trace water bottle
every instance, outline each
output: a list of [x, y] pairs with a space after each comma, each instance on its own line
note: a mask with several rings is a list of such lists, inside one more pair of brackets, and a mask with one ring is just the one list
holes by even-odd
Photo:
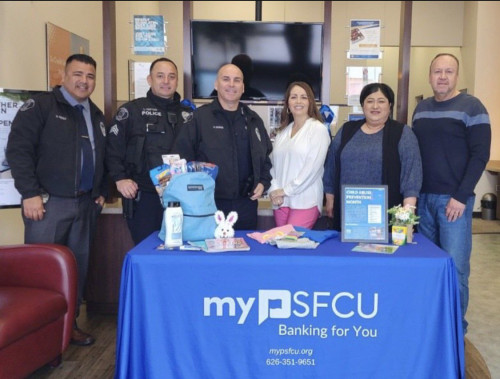
[[165, 211], [165, 220], [166, 230], [165, 245], [168, 247], [177, 247], [182, 246], [183, 242], [182, 236], [183, 218], [183, 214], [182, 209], [179, 202], [174, 201], [170, 201]]

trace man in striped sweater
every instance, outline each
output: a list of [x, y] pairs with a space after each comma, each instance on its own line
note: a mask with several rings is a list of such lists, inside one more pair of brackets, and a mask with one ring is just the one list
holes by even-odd
[[469, 296], [468, 281], [470, 270], [470, 257], [472, 246], [472, 216], [475, 197], [474, 189], [482, 174], [489, 159], [491, 139], [490, 119], [486, 109], [476, 97], [457, 91], [459, 61], [454, 55], [445, 53], [436, 56], [430, 64], [429, 81], [435, 95], [422, 101], [416, 107], [413, 117], [413, 130], [418, 140], [422, 158], [423, 176], [423, 183], [418, 205], [420, 220], [419, 231], [446, 251], [452, 256], [457, 270], [460, 290], [462, 318], [464, 334], [467, 330], [467, 323], [465, 319]]

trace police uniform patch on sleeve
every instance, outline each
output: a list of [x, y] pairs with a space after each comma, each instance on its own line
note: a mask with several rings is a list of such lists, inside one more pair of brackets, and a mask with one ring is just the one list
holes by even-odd
[[19, 110], [21, 111], [25, 111], [34, 107], [35, 103], [35, 100], [33, 99], [28, 99], [22, 106]]
[[110, 133], [115, 135], [116, 137], [118, 134], [119, 130], [117, 125], [116, 124], [112, 126], [109, 132]]
[[255, 127], [255, 132], [257, 137], [260, 142], [261, 142], [261, 137], [260, 132], [257, 127], [256, 129]]
[[192, 112], [182, 111], [181, 114], [183, 119], [183, 123], [185, 123], [189, 121], [193, 118], [193, 114]]
[[120, 108], [116, 116], [116, 120], [118, 121], [122, 121], [128, 119], [129, 115], [129, 114], [128, 110], [124, 107], [123, 107], [121, 108]]
[[106, 136], [106, 132], [104, 123], [101, 121], [99, 126], [102, 134], [105, 138]]

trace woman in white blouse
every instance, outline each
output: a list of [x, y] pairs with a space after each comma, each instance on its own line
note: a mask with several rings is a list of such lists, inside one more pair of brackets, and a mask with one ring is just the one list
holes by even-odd
[[289, 224], [308, 228], [312, 228], [321, 213], [323, 204], [323, 187], [322, 180], [325, 159], [331, 139], [329, 132], [321, 120], [321, 116], [314, 101], [314, 95], [310, 86], [304, 82], [294, 82], [289, 85], [285, 95], [284, 105], [281, 118], [281, 125], [277, 132], [271, 159], [273, 165], [271, 171], [272, 179], [269, 194], [273, 207], [275, 221], [277, 226]]

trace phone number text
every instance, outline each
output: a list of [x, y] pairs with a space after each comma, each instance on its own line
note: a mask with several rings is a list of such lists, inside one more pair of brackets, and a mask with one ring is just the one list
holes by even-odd
[[266, 365], [271, 366], [296, 366], [294, 365], [303, 366], [315, 366], [315, 359], [309, 358], [294, 359], [290, 358], [279, 359], [277, 358], [268, 358], [270, 359], [266, 359]]

